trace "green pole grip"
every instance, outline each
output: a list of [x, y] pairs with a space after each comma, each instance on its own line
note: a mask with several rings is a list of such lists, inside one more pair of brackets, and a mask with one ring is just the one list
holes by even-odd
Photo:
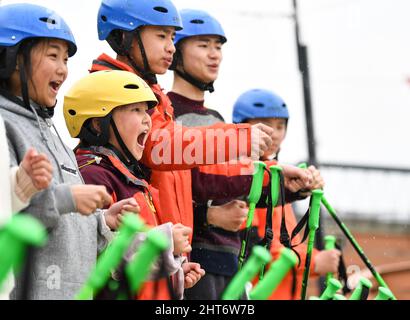
[[138, 216], [132, 213], [125, 214], [117, 236], [100, 256], [96, 264], [87, 281], [83, 286], [75, 298], [78, 300], [88, 300], [93, 298], [104, 286], [110, 278], [111, 272], [113, 270], [120, 264], [122, 258], [137, 232], [141, 232], [145, 227], [143, 220]]
[[311, 258], [313, 250], [315, 238], [315, 234], [319, 224], [320, 211], [320, 207], [321, 199], [323, 195], [323, 191], [319, 189], [316, 189], [312, 191], [310, 211], [309, 219], [308, 224], [309, 228], [309, 232], [307, 250], [305, 264], [305, 269], [303, 275], [301, 297], [301, 301], [306, 299], [307, 286], [309, 275], [310, 270]]
[[358, 284], [352, 293], [349, 299], [350, 300], [360, 300], [361, 298], [362, 292], [364, 288], [365, 287], [369, 289], [369, 291], [372, 286], [372, 285], [371, 281], [363, 277], [361, 277]]
[[260, 281], [250, 293], [250, 300], [266, 300], [274, 291], [292, 267], [294, 267], [297, 263], [297, 258], [293, 251], [287, 248], [282, 248], [280, 256], [276, 261], [272, 263], [268, 271], [265, 275], [263, 280]]
[[249, 207], [246, 223], [246, 231], [245, 238], [242, 240], [241, 245], [240, 252], [238, 260], [238, 268], [240, 269], [242, 268], [246, 252], [248, 238], [254, 215], [255, 208], [261, 196], [262, 192], [263, 183], [264, 175], [264, 169], [266, 168], [266, 164], [261, 161], [253, 161], [254, 169], [251, 187], [250, 192], [247, 198], [248, 199]]
[[317, 230], [319, 225], [320, 208], [321, 200], [322, 197], [324, 192], [320, 189], [316, 189], [312, 191], [312, 198], [311, 209], [309, 219], [309, 230]]
[[170, 244], [168, 239], [161, 231], [157, 230], [152, 230], [147, 233], [147, 237], [145, 241], [141, 244], [137, 252], [132, 260], [126, 265], [125, 270], [132, 294], [133, 293], [137, 294], [142, 284], [147, 277], [150, 271], [152, 265], [156, 260], [162, 251], [166, 250]]
[[248, 202], [251, 203], [255, 203], [255, 204], [259, 201], [262, 191], [263, 182], [264, 178], [264, 169], [266, 168], [266, 164], [264, 162], [260, 161], [255, 161], [253, 162], [254, 168], [253, 177], [250, 192], [248, 196]]
[[253, 220], [255, 207], [261, 197], [263, 184], [264, 174], [264, 170], [266, 167], [266, 163], [259, 161], [254, 161], [253, 163], [254, 167], [254, 171], [252, 181], [250, 192], [248, 198], [249, 207], [246, 225], [246, 228], [250, 228]]
[[[331, 235], [328, 235], [324, 237], [325, 245], [325, 250], [331, 250], [335, 249], [336, 239], [336, 237]], [[329, 272], [326, 276], [326, 283], [327, 285], [329, 281], [332, 277], [333, 279], [333, 273]]]
[[271, 175], [271, 191], [270, 189], [272, 201], [272, 206], [273, 208], [277, 206], [278, 201], [279, 197], [280, 185], [280, 173], [282, 170], [281, 166], [273, 165], [269, 167], [269, 168]]
[[297, 166], [302, 169], [307, 169], [308, 167], [307, 163], [302, 163]]
[[24, 260], [27, 245], [39, 247], [43, 246], [47, 241], [48, 236], [45, 227], [35, 218], [27, 214], [17, 214], [12, 217], [0, 232], [0, 287], [3, 282], [12, 268], [16, 268], [21, 266]]
[[374, 300], [396, 300], [396, 299], [392, 292], [388, 288], [384, 287], [379, 287], [378, 289], [378, 293]]
[[233, 279], [232, 279], [222, 295], [222, 300], [238, 300], [242, 295], [244, 291], [246, 283], [254, 278], [263, 265], [267, 264], [271, 259], [271, 255], [268, 250], [263, 247], [259, 246], [254, 246], [252, 250], [252, 254], [239, 272], [237, 272]]
[[330, 279], [328, 284], [325, 290], [321, 296], [320, 295], [320, 300], [332, 300], [339, 289], [340, 290], [343, 286], [337, 279], [331, 278], [333, 279]]

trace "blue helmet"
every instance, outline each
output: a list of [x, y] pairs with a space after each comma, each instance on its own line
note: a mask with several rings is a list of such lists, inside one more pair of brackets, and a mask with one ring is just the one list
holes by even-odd
[[206, 12], [201, 10], [189, 9], [184, 9], [179, 11], [182, 19], [183, 29], [176, 32], [174, 43], [177, 44], [181, 40], [185, 38], [194, 36], [203, 35], [216, 35], [221, 37], [222, 43], [225, 43], [227, 40], [223, 29], [220, 23], [216, 19]]
[[70, 57], [76, 53], [77, 49], [74, 37], [70, 29], [62, 17], [52, 10], [38, 5], [23, 3], [15, 4], [0, 6], [0, 47], [14, 47], [26, 39], [33, 38], [52, 38], [64, 40], [68, 43]]
[[248, 119], [259, 118], [278, 118], [289, 119], [289, 114], [288, 109], [283, 99], [271, 91], [263, 89], [254, 89], [245, 92], [239, 96], [234, 105], [233, 112], [233, 123], [241, 123]]
[[106, 40], [107, 38], [113, 30], [117, 30], [132, 31], [141, 26], [147, 25], [160, 26], [166, 26], [175, 27], [176, 30], [182, 29], [181, 19], [178, 11], [174, 5], [170, 0], [103, 0], [98, 13], [97, 28], [98, 26], [98, 35], [100, 40]]

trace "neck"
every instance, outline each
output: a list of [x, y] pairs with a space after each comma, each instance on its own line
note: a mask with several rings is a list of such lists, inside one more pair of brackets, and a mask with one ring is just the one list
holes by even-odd
[[172, 89], [172, 91], [183, 96], [192, 100], [195, 100], [200, 101], [204, 100], [205, 94], [205, 92], [192, 85], [192, 84], [180, 77], [174, 72], [174, 79]]

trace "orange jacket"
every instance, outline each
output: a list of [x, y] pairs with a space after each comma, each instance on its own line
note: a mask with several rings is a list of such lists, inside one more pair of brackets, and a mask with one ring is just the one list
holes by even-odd
[[[270, 250], [274, 261], [279, 257], [280, 250], [283, 246], [279, 240], [282, 215], [282, 207], [275, 207], [272, 221], [274, 238], [272, 242]], [[292, 274], [290, 271], [285, 277], [281, 283], [269, 298], [269, 300], [292, 300]], [[303, 243], [294, 248], [298, 253], [301, 259], [299, 267], [296, 266], [296, 289], [295, 298], [296, 300], [300, 299], [302, 282], [307, 248], [307, 246]], [[296, 218], [292, 208], [291, 204], [285, 204], [285, 219], [287, 228], [289, 235], [297, 224]], [[255, 209], [255, 216], [257, 216], [258, 224], [258, 233], [261, 238], [265, 235], [266, 213], [267, 209]], [[315, 248], [312, 254], [310, 272], [310, 276], [318, 276], [314, 272], [315, 265], [314, 262], [315, 257], [318, 252]], [[298, 235], [293, 239], [292, 244], [298, 244], [302, 238]]]
[[[251, 149], [250, 136], [251, 132], [249, 124], [228, 124], [220, 123], [207, 127], [193, 127], [189, 128], [178, 125], [173, 118], [173, 108], [169, 99], [163, 92], [161, 87], [156, 84], [149, 84], [159, 102], [151, 115], [152, 123], [152, 130], [145, 146], [142, 162], [149, 167], [153, 169], [150, 183], [159, 190], [160, 198], [160, 205], [163, 213], [160, 217], [160, 223], [168, 222], [181, 223], [192, 228], [193, 224], [192, 194], [191, 173], [189, 169], [196, 167], [200, 164], [212, 164], [218, 162], [223, 162], [235, 159], [240, 155], [249, 156]], [[119, 69], [136, 73], [130, 66], [103, 54], [94, 62], [90, 71]], [[225, 148], [225, 153], [222, 158], [218, 153], [218, 142], [222, 137]], [[195, 162], [190, 162], [182, 155], [186, 152], [191, 155], [195, 149]], [[236, 145], [232, 145], [232, 140], [228, 138], [233, 134], [238, 136]], [[242, 146], [240, 141], [247, 138], [247, 146]], [[209, 135], [210, 129], [216, 130], [217, 135]], [[160, 159], [166, 159], [168, 163], [163, 163]], [[226, 163], [220, 167], [226, 169]], [[237, 152], [230, 152], [233, 148]]]

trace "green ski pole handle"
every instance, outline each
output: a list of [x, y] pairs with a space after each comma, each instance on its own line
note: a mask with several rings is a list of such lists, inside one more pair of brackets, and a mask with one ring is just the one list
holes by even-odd
[[[329, 203], [325, 197], [323, 197], [322, 202], [325, 207], [331, 216], [347, 238], [359, 256], [366, 266], [370, 271], [380, 286], [388, 288], [388, 286], [365, 254], [363, 250], [358, 243], [345, 224], [341, 221], [337, 215], [335, 210]], [[396, 299], [393, 295], [393, 299], [396, 300]]]
[[262, 267], [272, 259], [270, 252], [263, 247], [259, 246], [254, 246], [252, 250], [252, 254], [247, 260], [242, 269], [238, 271], [225, 290], [222, 296], [222, 300], [238, 300], [242, 295], [244, 291], [246, 283], [254, 278], [260, 269]]
[[259, 282], [255, 287], [250, 293], [250, 300], [265, 300], [275, 291], [277, 287], [292, 267], [296, 265], [298, 260], [294, 252], [290, 249], [282, 247], [280, 257], [274, 262], [271, 265], [263, 280]]
[[[335, 249], [336, 239], [336, 237], [331, 235], [328, 235], [324, 237], [325, 245], [325, 250], [331, 250]], [[328, 283], [331, 278], [333, 278], [333, 273], [329, 272], [326, 276], [326, 284]]]
[[147, 277], [151, 269], [152, 264], [155, 262], [160, 254], [169, 247], [170, 244], [168, 239], [161, 231], [157, 230], [152, 230], [147, 233], [147, 237], [145, 241], [141, 244], [137, 252], [132, 260], [126, 265], [125, 270], [126, 275], [129, 283], [130, 289], [132, 294], [137, 294], [140, 288], [144, 281]]
[[253, 161], [254, 169], [253, 177], [250, 192], [248, 196], [249, 208], [246, 224], [245, 238], [242, 240], [239, 258], [238, 261], [238, 265], [239, 271], [242, 267], [247, 247], [250, 230], [252, 224], [255, 208], [261, 196], [263, 184], [264, 172], [265, 167], [266, 169], [266, 163], [259, 161]]
[[269, 168], [271, 175], [271, 189], [270, 189], [272, 201], [272, 208], [276, 207], [278, 202], [280, 189], [280, 172], [282, 172], [283, 168], [277, 165], [273, 165], [269, 167]]
[[111, 272], [113, 270], [119, 265], [123, 256], [134, 238], [135, 234], [144, 230], [145, 225], [142, 219], [133, 213], [127, 213], [124, 217], [117, 236], [100, 256], [96, 264], [87, 281], [83, 286], [75, 298], [78, 300], [90, 300], [103, 288], [110, 278]]
[[392, 292], [388, 288], [384, 287], [379, 287], [378, 289], [378, 293], [374, 300], [397, 300], [394, 296]]
[[321, 296], [320, 295], [320, 300], [332, 300], [339, 289], [340, 290], [343, 286], [337, 279], [331, 278], [333, 279], [330, 279], [328, 284], [325, 290]]
[[[270, 185], [270, 190], [272, 202], [272, 213], [268, 212], [265, 214], [274, 214], [274, 208], [277, 206], [279, 198], [280, 186], [280, 172], [283, 170], [281, 166], [273, 165], [269, 167], [269, 168], [271, 175], [270, 180], [271, 178]], [[264, 265], [261, 269], [259, 279], [262, 280], [264, 276], [265, 271], [265, 267]], [[264, 246], [269, 250], [268, 246]], [[273, 220], [273, 215], [272, 218]], [[273, 234], [273, 229], [272, 232]]]
[[[357, 253], [366, 266], [370, 271], [380, 286], [387, 288], [389, 287], [381, 276], [375, 269], [375, 268], [365, 254], [363, 250], [358, 243], [344, 223], [338, 217], [335, 210], [330, 204], [324, 196], [322, 198], [322, 203], [325, 207], [331, 216], [350, 242]], [[307, 168], [307, 163], [303, 163], [298, 166], [301, 168]], [[393, 299], [396, 300], [396, 299], [393, 295]]]
[[27, 246], [42, 247], [47, 241], [48, 236], [45, 227], [35, 218], [26, 214], [18, 214], [13, 216], [0, 232], [0, 287], [12, 268], [19, 268], [22, 266], [25, 256]]
[[305, 300], [306, 298], [307, 284], [309, 276], [311, 260], [312, 253], [314, 245], [316, 231], [319, 225], [319, 219], [320, 207], [321, 199], [323, 195], [323, 191], [319, 189], [312, 190], [312, 198], [309, 219], [308, 224], [309, 230], [307, 251], [306, 256], [305, 265], [305, 269], [303, 275], [302, 287], [301, 296], [301, 300]]
[[[363, 277], [361, 277], [359, 282], [358, 284], [352, 293], [349, 299], [350, 300], [367, 300], [367, 295], [369, 294], [366, 294], [366, 296], [362, 296], [364, 291], [365, 290], [368, 292], [372, 286], [372, 285], [371, 281]], [[366, 289], [364, 288], [367, 288], [367, 291]]]

